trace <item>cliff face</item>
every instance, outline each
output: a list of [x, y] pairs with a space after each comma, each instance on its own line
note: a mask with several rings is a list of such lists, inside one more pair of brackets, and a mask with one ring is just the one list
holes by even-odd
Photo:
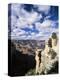
[[[45, 42], [45, 49], [42, 51], [41, 56], [42, 54], [41, 59], [40, 71], [40, 75], [43, 71], [45, 75], [46, 74], [50, 74], [49, 73], [51, 74], [54, 73], [58, 73], [58, 65], [59, 59], [58, 52], [59, 54], [58, 48], [59, 50], [58, 46], [58, 42], [57, 39], [53, 38], [55, 39], [51, 38], [50, 38], [46, 44]], [[52, 46], [49, 45], [53, 44], [52, 45]], [[50, 40], [51, 40], [51, 41], [50, 42]]]
[[[30, 40], [9, 40], [8, 42], [9, 56], [11, 66], [9, 67], [11, 67], [10, 72], [11, 70], [11, 75], [14, 76], [20, 76], [18, 75], [22, 76], [27, 74], [25, 73], [29, 73], [29, 75], [31, 75], [29, 71], [30, 70], [32, 71], [30, 72], [35, 71], [32, 73], [36, 74], [35, 72], [36, 66], [36, 62], [35, 58], [36, 54], [36, 49], [39, 48], [37, 49], [42, 49], [41, 55], [42, 53], [41, 58], [41, 60], [43, 65], [39, 66], [42, 68], [40, 68], [40, 72], [38, 73], [43, 74], [59, 73], [58, 72], [58, 58], [57, 60], [58, 56], [57, 46], [59, 45], [54, 46], [56, 47], [55, 49], [53, 45], [52, 48], [49, 48], [48, 44], [46, 47], [45, 41]], [[43, 67], [44, 69], [42, 72]]]

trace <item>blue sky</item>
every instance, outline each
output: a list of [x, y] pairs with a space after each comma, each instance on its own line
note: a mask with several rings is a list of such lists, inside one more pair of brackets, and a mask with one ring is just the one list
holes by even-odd
[[[23, 39], [35, 39], [42, 40], [43, 39], [44, 40], [49, 38], [53, 32], [56, 32], [58, 35], [58, 6], [52, 6], [44, 5], [40, 5], [26, 4], [18, 4], [14, 3], [16, 4], [9, 4], [8, 8], [8, 12], [9, 24], [9, 36], [11, 36], [11, 39], [20, 39], [18, 40]], [[11, 23], [10, 21], [11, 19]]]

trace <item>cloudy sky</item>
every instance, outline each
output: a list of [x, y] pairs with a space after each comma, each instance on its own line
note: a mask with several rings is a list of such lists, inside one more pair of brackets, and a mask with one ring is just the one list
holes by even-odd
[[43, 39], [48, 39], [54, 31], [55, 32], [58, 34], [58, 6], [54, 6], [40, 5], [25, 4], [9, 4], [8, 7], [8, 28], [9, 38], [11, 35], [11, 39], [19, 39], [17, 40], [24, 39], [32, 39], [43, 40], [41, 39], [45, 40]]

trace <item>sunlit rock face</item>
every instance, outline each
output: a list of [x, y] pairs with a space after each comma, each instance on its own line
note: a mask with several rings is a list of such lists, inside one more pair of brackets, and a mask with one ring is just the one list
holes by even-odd
[[53, 39], [52, 37], [52, 47], [57, 45], [57, 39]]
[[[57, 39], [55, 39], [51, 38], [52, 41], [51, 42], [52, 46], [50, 48], [49, 43], [47, 43], [45, 44], [45, 48], [41, 53], [41, 61], [39, 73], [42, 74], [42, 73], [47, 74], [53, 72], [51, 70], [57, 69], [55, 70], [57, 71], [52, 73], [57, 73], [58, 71], [58, 51], [59, 47], [58, 49], [58, 43]], [[48, 42], [49, 42], [49, 41], [48, 40]]]
[[42, 54], [41, 58], [41, 62], [40, 71], [40, 75], [43, 71], [45, 75], [49, 69], [50, 71], [51, 66], [52, 68], [51, 63], [51, 55], [48, 54], [48, 53], [50, 49], [46, 44], [45, 50], [44, 48], [44, 52], [43, 50], [42, 53], [40, 54]]
[[58, 38], [56, 33], [52, 33], [52, 38], [51, 36], [52, 42], [52, 49], [57, 53], [59, 52], [58, 48], [59, 50], [58, 46], [59, 48], [58, 42], [59, 44]]
[[39, 71], [41, 60], [41, 55], [42, 49], [38, 49], [35, 51], [35, 55], [36, 65], [36, 71], [35, 69], [36, 74], [40, 72]]
[[59, 46], [57, 40], [58, 39], [52, 39], [52, 48], [54, 51], [58, 53], [59, 51], [59, 47], [58, 49]]

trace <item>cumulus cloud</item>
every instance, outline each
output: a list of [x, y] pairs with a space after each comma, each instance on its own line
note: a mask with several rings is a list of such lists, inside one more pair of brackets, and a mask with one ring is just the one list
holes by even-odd
[[[41, 13], [39, 16], [37, 12], [33, 12], [29, 13], [27, 11], [25, 16], [21, 16], [20, 14], [19, 18], [16, 23], [16, 26], [23, 27], [27, 26], [25, 25], [30, 25], [42, 18], [42, 17]], [[28, 13], [28, 14], [27, 15], [27, 13]]]
[[[58, 21], [54, 20], [56, 21], [54, 21], [50, 19], [48, 19], [52, 16], [49, 14], [50, 8], [50, 6], [42, 5], [34, 5], [34, 8], [37, 8], [37, 11], [33, 9], [31, 10], [33, 11], [29, 12], [28, 11], [24, 9], [24, 5], [16, 4], [12, 4], [11, 9], [11, 17], [8, 18], [11, 18], [11, 35], [12, 39], [44, 39], [48, 38], [53, 31], [58, 32], [58, 30], [56, 28]], [[45, 17], [42, 15], [43, 14], [38, 12], [43, 12], [46, 16]], [[41, 21], [40, 23], [40, 19], [43, 19], [42, 23]], [[42, 18], [44, 17], [44, 19]]]
[[48, 14], [50, 10], [50, 6], [44, 5], [35, 5], [34, 7], [38, 9], [38, 11], [43, 12], [46, 14]]
[[51, 21], [49, 20], [45, 20], [44, 22], [40, 24], [40, 26], [45, 27], [50, 27], [51, 25]]
[[58, 25], [57, 26], [58, 22], [59, 21], [55, 21], [47, 19], [42, 22], [44, 23], [36, 22], [35, 24], [36, 28], [40, 30], [42, 28], [51, 28], [49, 27], [56, 28]]
[[11, 4], [11, 14], [15, 16], [19, 16], [20, 14], [21, 8], [22, 10], [22, 5], [20, 4], [13, 3], [15, 4]]

